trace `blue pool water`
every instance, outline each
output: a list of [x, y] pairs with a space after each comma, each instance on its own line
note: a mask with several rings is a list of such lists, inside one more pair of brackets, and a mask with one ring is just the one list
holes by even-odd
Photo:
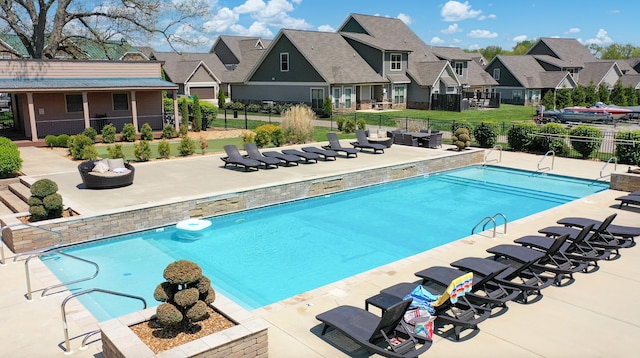
[[[154, 288], [163, 281], [162, 273], [167, 264], [179, 259], [189, 259], [199, 264], [210, 279], [215, 289], [248, 309], [258, 308], [295, 295], [470, 235], [472, 228], [485, 217], [500, 213], [512, 221], [608, 188], [608, 183], [586, 181], [567, 177], [490, 167], [470, 167], [420, 178], [401, 181], [212, 218], [212, 225], [207, 229], [197, 232], [178, 230], [174, 226], [137, 233], [68, 249], [64, 252], [99, 263], [100, 273], [96, 279], [70, 286], [72, 292], [95, 287], [143, 296], [150, 307], [159, 304], [153, 298]], [[140, 302], [95, 293], [79, 298], [99, 320], [105, 320], [140, 309]], [[63, 256], [51, 256], [43, 259], [47, 265], [62, 281], [75, 279], [92, 272], [87, 264], [74, 262]]]

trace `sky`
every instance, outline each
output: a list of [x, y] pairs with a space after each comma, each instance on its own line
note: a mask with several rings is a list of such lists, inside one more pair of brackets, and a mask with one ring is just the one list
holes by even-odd
[[[495, 0], [491, 1], [479, 0], [462, 1], [398, 0], [387, 1], [375, 0], [206, 0], [209, 6], [202, 23], [192, 23], [179, 29], [177, 34], [201, 39], [198, 48], [181, 49], [193, 52], [208, 52], [218, 35], [231, 35], [254, 36], [272, 40], [282, 28], [318, 31], [334, 31], [340, 27], [350, 13], [400, 18], [426, 43], [435, 46], [450, 46], [473, 50], [490, 46], [498, 46], [505, 50], [511, 50], [518, 42], [546, 37], [575, 38], [585, 45], [594, 43], [603, 46], [615, 43], [640, 47], [640, 37], [636, 29], [638, 25], [638, 0], [595, 1], [563, 0], [541, 0], [519, 1]], [[161, 42], [150, 44], [157, 50], [167, 49]]]

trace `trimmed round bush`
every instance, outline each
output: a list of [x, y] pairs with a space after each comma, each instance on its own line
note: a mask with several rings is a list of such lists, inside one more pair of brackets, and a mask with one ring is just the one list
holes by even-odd
[[200, 267], [195, 263], [191, 261], [187, 260], [178, 260], [168, 265], [163, 272], [163, 276], [168, 282], [181, 285], [191, 283], [197, 282], [202, 276], [202, 271]]
[[27, 200], [27, 204], [30, 206], [45, 206], [43, 205], [43, 201], [41, 198], [33, 196], [30, 196]]
[[20, 152], [16, 145], [9, 139], [4, 137], [0, 137], [0, 178], [8, 178], [17, 176], [17, 175], [21, 168], [23, 162], [20, 156]]
[[615, 138], [617, 142], [616, 145], [615, 153], [620, 163], [635, 165], [640, 165], [640, 146], [631, 144], [640, 141], [640, 131], [636, 130], [637, 131], [621, 131], [616, 134]]
[[57, 136], [57, 142], [56, 146], [59, 147], [66, 148], [69, 146], [70, 136], [67, 134], [62, 134]]
[[122, 131], [121, 132], [121, 140], [127, 142], [133, 142], [136, 140], [137, 132], [136, 134], [136, 129], [132, 123], [126, 123], [123, 127]]
[[29, 212], [31, 216], [31, 220], [33, 221], [37, 221], [44, 220], [48, 218], [48, 213], [44, 206], [42, 205], [36, 205], [34, 206], [30, 206], [29, 208]]
[[198, 301], [186, 311], [186, 316], [190, 321], [195, 322], [201, 321], [209, 317], [208, 308], [207, 304], [202, 301]]
[[579, 153], [580, 153], [583, 159], [587, 159], [595, 151], [600, 148], [602, 142], [603, 134], [600, 129], [592, 126], [584, 125], [579, 125], [571, 129], [569, 133], [571, 137], [571, 146]]
[[44, 197], [42, 201], [45, 208], [49, 211], [60, 211], [60, 213], [63, 209], [63, 200], [61, 195], [57, 193], [55, 193]]
[[174, 295], [178, 289], [178, 285], [172, 284], [168, 282], [164, 282], [159, 284], [154, 291], [154, 299], [161, 302], [168, 302], [173, 300]]
[[35, 196], [39, 198], [43, 198], [53, 194], [57, 192], [58, 188], [57, 184], [53, 181], [45, 178], [46, 179], [41, 179], [34, 182], [30, 188], [30, 193], [31, 191], [32, 196]]
[[145, 140], [149, 141], [153, 140], [153, 131], [151, 125], [148, 123], [144, 123], [142, 127], [141, 128], [141, 140]]
[[165, 125], [162, 131], [161, 137], [164, 139], [171, 139], [176, 137], [177, 135], [175, 127], [172, 125]]
[[169, 143], [166, 139], [162, 139], [158, 144], [157, 151], [158, 149], [158, 154], [160, 158], [169, 158], [171, 150], [171, 147]]
[[134, 156], [138, 159], [136, 160], [141, 161], [143, 162], [148, 161], [151, 157], [151, 148], [149, 142], [146, 140], [141, 140], [141, 141], [135, 144], [134, 145]]
[[184, 289], [175, 293], [173, 300], [178, 306], [186, 308], [191, 306], [195, 304], [199, 299], [199, 293], [197, 288], [193, 287], [191, 288]]
[[497, 140], [498, 134], [494, 126], [485, 123], [481, 123], [480, 125], [476, 127], [473, 131], [473, 135], [476, 141], [480, 147], [485, 148], [491, 148], [496, 144]]
[[184, 317], [182, 313], [178, 308], [171, 304], [167, 303], [163, 303], [157, 307], [156, 314], [159, 323], [164, 326], [174, 326], [180, 324], [183, 320]]
[[122, 148], [123, 148], [122, 144], [117, 143], [112, 146], [111, 145], [107, 146], [107, 152], [109, 156], [109, 158], [115, 159], [116, 158], [125, 158], [125, 156]]
[[84, 135], [80, 134], [81, 135], [75, 135], [70, 137], [68, 150], [70, 154], [74, 160], [80, 160], [85, 158], [84, 148], [87, 147], [93, 146], [93, 141], [88, 137]]
[[56, 147], [57, 145], [57, 136], [55, 135], [50, 135], [52, 134], [45, 136], [45, 145], [48, 147]]
[[[179, 143], [178, 147], [178, 151], [181, 156], [187, 156], [191, 155], [195, 153], [195, 141], [186, 136], [187, 135], [183, 136]], [[184, 127], [186, 126], [180, 126], [182, 127], [180, 128]]]
[[116, 140], [116, 129], [114, 125], [110, 123], [104, 126], [101, 133], [103, 143], [114, 143]]
[[452, 138], [454, 144], [458, 149], [460, 151], [470, 146], [470, 138], [469, 131], [467, 128], [463, 127], [459, 127], [455, 132]]
[[90, 138], [95, 144], [95, 142], [97, 135], [97, 131], [92, 127], [88, 127], [90, 128], [85, 128], [81, 134], [82, 134]]
[[532, 123], [526, 123], [512, 126], [509, 131], [507, 140], [510, 148], [515, 151], [525, 151], [529, 149], [532, 139], [532, 134], [537, 132], [537, 126]]

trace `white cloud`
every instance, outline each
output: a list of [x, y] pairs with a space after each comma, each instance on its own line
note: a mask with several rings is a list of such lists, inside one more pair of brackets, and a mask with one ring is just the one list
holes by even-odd
[[407, 25], [411, 24], [413, 20], [412, 19], [411, 17], [403, 13], [399, 13], [401, 14], [398, 14], [397, 18], [404, 22]]
[[476, 51], [474, 50], [479, 50], [481, 47], [477, 44], [473, 44], [469, 46], [469, 50]]
[[486, 16], [482, 15], [477, 18], [479, 19], [477, 20], [482, 21], [489, 19], [495, 19], [496, 17], [496, 15], [495, 14], [491, 14]]
[[587, 39], [584, 44], [597, 44], [599, 45], [611, 43], [614, 41], [609, 37], [608, 37], [607, 33], [608, 32], [603, 29], [599, 29], [598, 34], [597, 32], [596, 38], [591, 39]]
[[273, 37], [273, 33], [264, 22], [255, 21], [257, 22], [253, 22], [249, 28], [246, 28], [238, 24], [235, 24], [230, 27], [230, 31], [235, 34], [239, 35], [248, 36], [252, 36], [265, 38], [269, 38]]
[[444, 21], [448, 21], [450, 22], [463, 20], [465, 19], [478, 17], [482, 12], [481, 10], [473, 10], [467, 1], [463, 3], [456, 1], [448, 1], [443, 7], [441, 11], [441, 15]]
[[445, 29], [441, 30], [441, 33], [446, 34], [452, 34], [457, 32], [461, 32], [462, 30], [463, 29], [459, 28], [457, 23], [455, 23], [453, 24], [448, 26], [447, 29]]
[[621, 12], [620, 10], [615, 9], [613, 10], [608, 11], [612, 14], [617, 14]]
[[495, 38], [499, 35], [495, 32], [491, 32], [488, 30], [481, 30], [477, 29], [479, 30], [473, 30], [468, 33], [467, 36], [473, 38]]
[[335, 32], [335, 29], [331, 26], [327, 24], [319, 26], [317, 30], [323, 32]]
[[518, 43], [526, 40], [527, 38], [527, 36], [525, 35], [520, 35], [515, 37], [511, 40], [514, 42]]
[[570, 28], [568, 31], [568, 33], [578, 33], [582, 30], [579, 28], [577, 28], [573, 27], [575, 28]]
[[226, 7], [224, 7], [217, 12], [211, 19], [203, 24], [203, 28], [206, 33], [223, 33], [227, 31], [232, 25], [236, 24], [239, 20], [239, 15], [235, 13], [230, 9]]
[[432, 38], [430, 42], [432, 44], [442, 44], [446, 42], [440, 38], [436, 36]]

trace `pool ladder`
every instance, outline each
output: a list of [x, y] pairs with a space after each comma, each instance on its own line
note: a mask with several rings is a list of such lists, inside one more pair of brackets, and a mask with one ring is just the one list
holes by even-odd
[[599, 180], [604, 178], [607, 177], [611, 176], [611, 173], [606, 175], [604, 175], [604, 171], [609, 164], [613, 161], [614, 163], [614, 171], [618, 170], [617, 169], [617, 157], [613, 156], [608, 159], [608, 160], [603, 166], [600, 171], [599, 176], [599, 177], [594, 180]]
[[[538, 163], [537, 167], [537, 171], [549, 170], [553, 170], [554, 166], [555, 158], [555, 152], [552, 150], [547, 151], [545, 154], [540, 160]], [[551, 153], [552, 159], [551, 166], [549, 167], [545, 167], [541, 168], [541, 164], [544, 160], [546, 158], [550, 155]]]
[[[499, 163], [501, 162], [502, 154], [502, 145], [498, 144], [497, 144], [486, 153], [484, 157], [484, 165], [487, 165], [488, 163], [495, 162]], [[498, 149], [499, 151], [499, 158], [497, 159], [488, 160], [488, 158], [492, 153], [494, 149]]]
[[488, 216], [482, 219], [479, 223], [475, 225], [471, 232], [471, 236], [475, 233], [475, 229], [477, 229], [481, 224], [482, 226], [482, 231], [485, 231], [488, 224], [491, 223], [493, 224], [493, 231], [492, 238], [496, 238], [496, 227], [497, 229], [496, 217], [502, 217], [504, 224], [503, 234], [506, 234], [507, 230], [507, 216], [501, 213], [496, 213], [496, 214], [492, 216]]

